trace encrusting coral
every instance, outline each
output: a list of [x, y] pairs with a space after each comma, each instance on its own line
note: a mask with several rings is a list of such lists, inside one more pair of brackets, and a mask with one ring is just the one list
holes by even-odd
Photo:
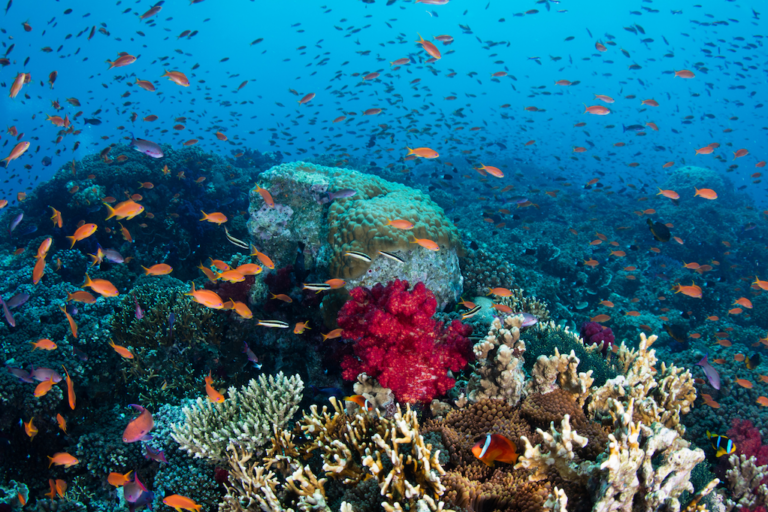
[[275, 376], [260, 375], [258, 380], [251, 380], [248, 385], [240, 389], [232, 387], [228, 389], [228, 398], [219, 404], [198, 398], [193, 407], [184, 407], [185, 422], [173, 426], [173, 439], [177, 441], [185, 451], [196, 457], [204, 457], [215, 462], [225, 461], [227, 448], [231, 443], [243, 450], [253, 451], [266, 443], [274, 428], [286, 424], [297, 410], [303, 388], [303, 382], [299, 376], [287, 377], [280, 372]]

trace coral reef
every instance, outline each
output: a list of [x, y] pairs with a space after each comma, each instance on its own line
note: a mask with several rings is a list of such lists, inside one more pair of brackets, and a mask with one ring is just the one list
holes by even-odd
[[287, 423], [297, 410], [303, 388], [303, 383], [299, 376], [285, 377], [281, 372], [274, 376], [266, 377], [262, 375], [256, 380], [251, 380], [246, 387], [239, 389], [232, 387], [228, 389], [228, 398], [223, 402], [214, 404], [199, 397], [193, 406], [184, 408], [184, 422], [173, 426], [173, 439], [177, 441], [185, 451], [196, 457], [204, 457], [216, 462], [225, 461], [228, 446], [234, 443], [240, 450], [254, 451], [263, 445], [276, 427], [280, 427]]
[[338, 323], [343, 330], [343, 337], [354, 341], [354, 356], [346, 355], [341, 363], [345, 380], [355, 380], [362, 372], [376, 379], [382, 386], [391, 389], [397, 400], [408, 403], [427, 402], [438, 396], [442, 396], [454, 386], [454, 380], [447, 375], [447, 371], [457, 372], [463, 368], [471, 358], [467, 336], [471, 334], [471, 328], [456, 320], [445, 326], [433, 319], [437, 304], [434, 295], [420, 282], [410, 292], [408, 281], [396, 280], [385, 286], [378, 284], [371, 288], [357, 287], [350, 292], [351, 298], [342, 308], [339, 314]]

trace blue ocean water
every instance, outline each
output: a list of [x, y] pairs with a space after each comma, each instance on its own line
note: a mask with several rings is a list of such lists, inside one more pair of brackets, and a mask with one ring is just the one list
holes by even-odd
[[[487, 335], [493, 319], [524, 312], [520, 331], [532, 354], [547, 331], [560, 351], [571, 350], [564, 328], [605, 349], [578, 370], [593, 370], [601, 384], [621, 370], [614, 363], [621, 341], [636, 349], [640, 333], [655, 334], [658, 361], [687, 373], [679, 435], [705, 454], [691, 477], [695, 490], [734, 467], [729, 454], [753, 456], [766, 473], [768, 371], [761, 359], [768, 343], [768, 276], [765, 258], [768, 212], [763, 176], [766, 153], [766, 7], [758, 1], [370, 0], [267, 2], [260, 0], [125, 1], [7, 0], [0, 23], [1, 157], [8, 157], [0, 194], [0, 298], [4, 301], [1, 348], [6, 369], [0, 378], [0, 512], [32, 505], [39, 509], [135, 510], [178, 493], [213, 511], [231, 490], [233, 469], [223, 457], [193, 458], [171, 434], [195, 398], [216, 404], [261, 375], [300, 375], [304, 385], [288, 394], [302, 411], [336, 397], [391, 418], [396, 402], [412, 404], [424, 423], [443, 421], [440, 407], [462, 414], [461, 395], [480, 374], [470, 346]], [[492, 477], [471, 446], [493, 432], [464, 430], [458, 449], [430, 423], [430, 440], [452, 455], [443, 465], [487, 484]], [[359, 313], [390, 293], [446, 325], [403, 313], [387, 335], [363, 331], [372, 318]], [[352, 385], [378, 346], [393, 365], [376, 376], [394, 399], [382, 404]], [[372, 199], [372, 189], [402, 192], [400, 184], [424, 194], [381, 207], [397, 219], [349, 206]], [[438, 341], [404, 355], [400, 336], [418, 324]], [[120, 433], [151, 410], [153, 439]], [[574, 510], [599, 501], [576, 484], [567, 490]], [[404, 392], [423, 363], [435, 389]], [[334, 481], [327, 493], [335, 511], [353, 493]], [[493, 427], [498, 436], [547, 426], [531, 421], [523, 427]], [[506, 485], [524, 474], [499, 458]], [[432, 300], [413, 291], [417, 281], [434, 283]], [[410, 279], [411, 291], [400, 295], [389, 277]], [[236, 444], [264, 455], [260, 436]], [[380, 281], [349, 269], [362, 266], [389, 278]], [[727, 500], [735, 489], [723, 483], [716, 492]], [[530, 381], [534, 358], [529, 356], [522, 377]], [[122, 53], [136, 60], [109, 69]], [[296, 496], [286, 491], [283, 504], [296, 508]], [[613, 427], [587, 414], [595, 429]], [[504, 299], [512, 290], [528, 300]], [[458, 500], [446, 508], [470, 508]]]

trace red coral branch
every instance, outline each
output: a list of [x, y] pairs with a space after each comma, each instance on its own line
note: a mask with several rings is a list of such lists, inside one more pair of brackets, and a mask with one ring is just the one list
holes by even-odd
[[395, 280], [384, 286], [378, 284], [371, 288], [359, 287], [350, 291], [351, 298], [341, 309], [337, 320], [345, 338], [355, 340], [354, 356], [348, 355], [342, 360], [343, 378], [354, 381], [363, 372], [377, 379], [381, 385], [391, 389], [398, 401], [411, 403], [431, 401], [435, 397], [443, 395], [454, 386], [455, 381], [447, 375], [448, 371], [458, 372], [473, 358], [468, 337], [473, 329], [457, 320], [446, 326], [433, 319], [437, 304], [434, 294], [420, 282], [410, 292], [408, 281]]

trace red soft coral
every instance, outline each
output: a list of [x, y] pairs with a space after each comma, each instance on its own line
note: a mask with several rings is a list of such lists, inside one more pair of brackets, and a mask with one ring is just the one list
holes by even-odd
[[749, 420], [733, 419], [732, 424], [732, 428], [727, 431], [726, 435], [733, 441], [737, 455], [745, 455], [749, 458], [754, 456], [756, 459], [756, 465], [760, 466], [768, 464], [768, 445], [763, 445], [760, 432]]
[[433, 319], [437, 304], [434, 294], [420, 282], [410, 292], [408, 281], [395, 280], [385, 287], [379, 284], [370, 289], [361, 286], [350, 291], [351, 298], [342, 308], [338, 317], [338, 324], [343, 330], [343, 337], [357, 341], [353, 348], [355, 356], [348, 355], [342, 360], [343, 378], [354, 381], [360, 373], [365, 373], [377, 379], [381, 385], [392, 390], [397, 400], [410, 403], [427, 402], [446, 393], [456, 382], [447, 375], [448, 370], [455, 372], [461, 370], [473, 358], [468, 337], [473, 330], [456, 319], [446, 327]]

